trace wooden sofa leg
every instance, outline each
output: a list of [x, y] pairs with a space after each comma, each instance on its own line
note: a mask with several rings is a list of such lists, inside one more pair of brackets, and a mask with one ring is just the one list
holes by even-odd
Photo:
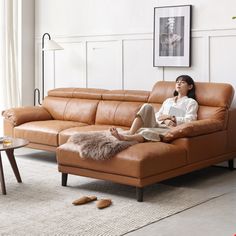
[[138, 202], [143, 202], [143, 188], [141, 187], [136, 187], [136, 197]]
[[232, 170], [230, 171], [234, 170], [234, 159], [230, 159], [232, 160], [228, 160], [228, 166], [229, 170]]
[[68, 173], [67, 175], [67, 173], [62, 173], [62, 186], [67, 186]]

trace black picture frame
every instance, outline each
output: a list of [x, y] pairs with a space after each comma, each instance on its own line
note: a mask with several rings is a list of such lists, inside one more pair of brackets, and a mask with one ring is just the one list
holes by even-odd
[[154, 24], [153, 47], [153, 67], [191, 67], [191, 35], [192, 9], [192, 5], [181, 5], [179, 6], [174, 6], [154, 7]]

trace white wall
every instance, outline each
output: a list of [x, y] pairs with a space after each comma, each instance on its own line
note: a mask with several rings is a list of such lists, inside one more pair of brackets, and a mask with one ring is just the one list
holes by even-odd
[[[112, 89], [137, 89], [150, 90], [157, 80], [173, 80], [180, 74], [190, 74], [196, 81], [229, 82], [236, 88], [235, 70], [236, 40], [236, 20], [232, 20], [232, 16], [236, 14], [236, 0], [161, 0], [157, 1], [149, 0], [35, 0], [35, 39], [36, 45], [35, 49], [36, 55], [36, 86], [40, 88], [41, 68], [41, 37], [43, 33], [47, 32], [63, 46], [65, 50], [45, 54], [45, 67], [46, 90], [56, 87], [96, 87]], [[152, 66], [153, 46], [153, 17], [154, 7], [172, 5], [185, 5], [188, 4], [193, 5], [192, 32], [192, 68], [158, 68]]]

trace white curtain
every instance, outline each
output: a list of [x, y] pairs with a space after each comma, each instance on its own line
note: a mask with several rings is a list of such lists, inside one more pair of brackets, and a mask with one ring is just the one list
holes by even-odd
[[0, 0], [0, 25], [1, 23], [0, 32], [0, 109], [1, 111], [7, 108], [20, 106], [20, 83], [19, 78], [20, 78], [18, 58], [18, 47], [19, 41], [18, 30], [19, 32], [18, 25], [19, 25], [18, 18], [18, 7], [21, 1], [15, 0]]

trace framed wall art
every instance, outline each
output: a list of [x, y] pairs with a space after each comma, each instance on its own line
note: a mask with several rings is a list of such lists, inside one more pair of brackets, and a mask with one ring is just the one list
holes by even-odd
[[154, 9], [154, 35], [153, 37], [154, 41], [153, 58], [153, 62], [154, 66], [161, 67], [191, 67], [191, 11], [192, 5], [182, 5], [180, 6], [156, 7]]

